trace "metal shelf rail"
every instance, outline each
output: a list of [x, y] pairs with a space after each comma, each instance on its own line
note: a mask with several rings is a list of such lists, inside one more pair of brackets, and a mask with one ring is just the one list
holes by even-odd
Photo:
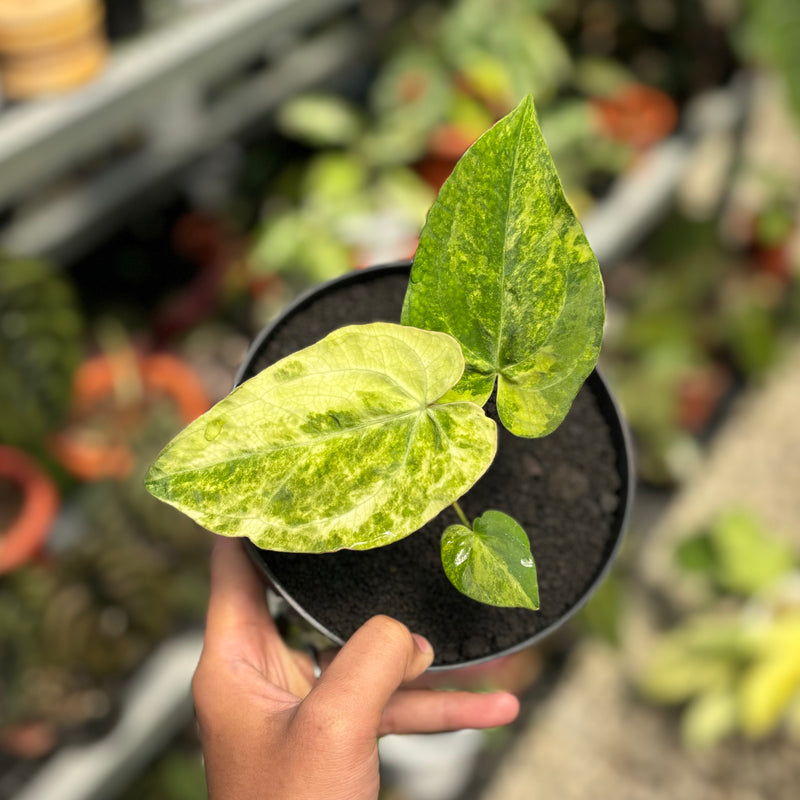
[[266, 116], [280, 101], [335, 74], [375, 42], [358, 0], [229, 0], [222, 4], [199, 9], [115, 51], [105, 72], [94, 82], [70, 94], [13, 107], [0, 112], [0, 208], [7, 212], [8, 220], [0, 226], [0, 248], [12, 253], [70, 260], [100, 239], [101, 230], [147, 189], [168, 178], [194, 160]]

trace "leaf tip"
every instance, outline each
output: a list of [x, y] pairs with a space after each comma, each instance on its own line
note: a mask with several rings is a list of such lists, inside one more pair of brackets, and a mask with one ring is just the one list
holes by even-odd
[[523, 605], [519, 606], [534, 611], [539, 611], [540, 607], [540, 602], [538, 596], [535, 599], [530, 597], [526, 597], [526, 601]]
[[149, 493], [160, 500], [164, 500], [166, 496], [167, 478], [166, 474], [160, 466], [158, 460], [151, 465], [146, 474], [144, 480], [144, 487]]

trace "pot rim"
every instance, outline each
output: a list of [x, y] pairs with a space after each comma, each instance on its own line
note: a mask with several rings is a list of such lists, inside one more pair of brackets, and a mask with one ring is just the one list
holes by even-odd
[[[613, 545], [609, 550], [604, 563], [592, 582], [574, 604], [553, 623], [515, 645], [488, 655], [453, 663], [432, 665], [427, 671], [445, 671], [479, 665], [515, 653], [541, 641], [559, 629], [584, 606], [609, 574], [619, 552], [632, 512], [635, 484], [632, 438], [617, 401], [599, 370], [595, 368], [586, 380], [608, 426], [617, 456], [617, 466], [621, 479]], [[402, 260], [355, 270], [309, 288], [290, 303], [257, 334], [244, 356], [234, 379], [234, 388], [242, 383], [252, 363], [276, 329], [287, 318], [302, 311], [320, 295], [334, 288], [360, 282], [364, 276], [377, 273], [398, 274], [408, 273], [412, 260]], [[263, 551], [246, 538], [244, 545], [251, 559], [288, 604], [317, 631], [339, 646], [343, 646], [346, 640], [330, 630], [294, 598], [259, 555]]]

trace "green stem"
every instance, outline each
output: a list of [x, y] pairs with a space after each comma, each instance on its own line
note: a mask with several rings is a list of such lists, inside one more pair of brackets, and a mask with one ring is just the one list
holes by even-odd
[[457, 514], [464, 526], [471, 529], [472, 527], [463, 511], [460, 506], [456, 500], [452, 505]]

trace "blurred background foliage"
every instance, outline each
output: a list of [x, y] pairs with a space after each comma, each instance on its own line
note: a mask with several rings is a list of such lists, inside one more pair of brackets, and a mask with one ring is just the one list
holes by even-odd
[[681, 568], [691, 573], [707, 594], [705, 603], [659, 638], [637, 683], [644, 697], [656, 703], [682, 706], [681, 734], [690, 748], [707, 748], [738, 732], [750, 740], [765, 739], [781, 726], [795, 740], [800, 734], [800, 586], [798, 579], [798, 553], [772, 534], [756, 516], [740, 509], [731, 509], [713, 520], [708, 529], [682, 541], [675, 554]]
[[[737, 395], [763, 380], [797, 331], [800, 197], [800, 6], [792, 0], [652, 0], [457, 0], [413, 4], [377, 58], [347, 83], [293, 97], [280, 108], [266, 134], [231, 142], [150, 207], [143, 207], [96, 248], [71, 263], [47, 263], [30, 252], [0, 257], [0, 613], [0, 778], [23, 762], [36, 764], [64, 743], [100, 733], [112, 726], [126, 679], [167, 635], [203, 622], [209, 537], [140, 489], [143, 470], [171, 434], [226, 393], [250, 338], [290, 299], [309, 285], [363, 266], [412, 256], [428, 206], [458, 157], [479, 134], [531, 92], [569, 199], [584, 219], [664, 145], [683, 135], [694, 149], [667, 209], [634, 250], [604, 267], [609, 311], [602, 363], [634, 431], [641, 487], [667, 498], [701, 470], [703, 453]], [[685, 708], [680, 724], [687, 743], [705, 747], [736, 733], [755, 738], [771, 733], [780, 721], [800, 732], [800, 619], [796, 587], [797, 549], [776, 544], [758, 519], [733, 509], [678, 550], [675, 558], [706, 587], [703, 604], [672, 624], [637, 683], [644, 698]], [[202, 781], [191, 735], [132, 788], [130, 797], [198, 798]], [[624, 563], [582, 614], [582, 628], [618, 643], [628, 575]], [[732, 85], [744, 85], [740, 122], [695, 133], [690, 127], [693, 100]]]

